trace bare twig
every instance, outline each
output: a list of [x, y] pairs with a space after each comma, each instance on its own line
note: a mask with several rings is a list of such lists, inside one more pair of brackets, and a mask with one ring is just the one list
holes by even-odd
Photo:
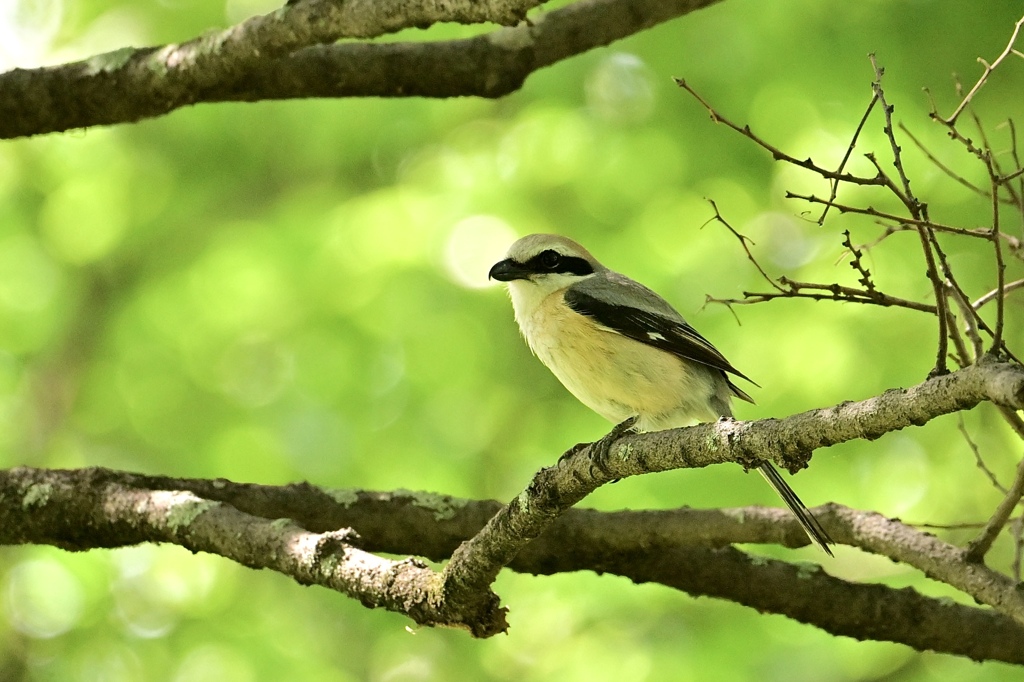
[[[856, 143], [875, 105], [878, 101], [877, 93], [873, 93], [865, 112], [862, 117], [855, 130], [848, 147], [839, 165], [836, 172], [841, 173], [845, 167], [856, 145]], [[830, 197], [817, 221], [818, 225], [823, 225], [831, 204], [837, 197], [840, 180], [834, 178], [831, 183], [831, 190]]]
[[[938, 336], [936, 360], [933, 374], [944, 374], [947, 370], [946, 360], [948, 339], [946, 301], [943, 293], [945, 279], [952, 280], [952, 276], [947, 267], [945, 278], [940, 277], [932, 247], [938, 246], [934, 234], [929, 226], [923, 224], [918, 231], [927, 268], [927, 276], [932, 285], [937, 312], [938, 326]], [[882, 104], [885, 119], [883, 131], [890, 143], [893, 157], [893, 163], [902, 184], [902, 192], [893, 188], [894, 193], [900, 198], [913, 218], [927, 222], [929, 219], [927, 206], [918, 200], [911, 189], [910, 181], [903, 168], [901, 149], [896, 140], [891, 117], [894, 108], [886, 101], [881, 81], [885, 71], [877, 63], [874, 53], [869, 55], [876, 77], [871, 86]]]
[[923, 523], [918, 523], [903, 521], [904, 524], [914, 528], [930, 530], [969, 530], [982, 528], [986, 524], [983, 522], [968, 522], [956, 524], [945, 524]]
[[817, 165], [810, 158], [802, 160], [792, 156], [772, 145], [754, 133], [749, 126], [739, 126], [723, 116], [718, 112], [682, 78], [675, 78], [676, 84], [694, 97], [707, 111], [714, 122], [723, 124], [751, 140], [771, 154], [774, 160], [781, 161], [807, 169], [827, 179], [861, 185], [885, 185], [885, 180], [880, 177], [870, 178], [842, 172], [833, 171]]
[[875, 221], [877, 225], [883, 228], [882, 233], [875, 239], [869, 242], [858, 245], [858, 248], [866, 251], [870, 251], [896, 233], [907, 231], [914, 231], [913, 226], [903, 223], [896, 225], [892, 225], [880, 219]]
[[975, 361], [982, 356], [984, 347], [977, 325], [978, 316], [970, 304], [965, 298], [962, 291], [951, 283], [947, 281], [947, 290], [960, 311], [963, 322], [965, 333], [972, 343], [973, 351], [973, 356], [964, 359], [970, 362]]
[[987, 466], [984, 462], [981, 456], [977, 445], [973, 440], [967, 430], [962, 414], [958, 416], [958, 428], [966, 441], [974, 456], [977, 465], [999, 491], [1005, 495], [1009, 492], [998, 480], [994, 474]]
[[999, 406], [998, 408], [1002, 416], [1017, 436], [1024, 441], [1024, 419], [1014, 409], [1004, 406]]
[[[1024, 168], [1019, 168], [1014, 171], [1006, 175], [1000, 177], [999, 179], [1001, 183], [1005, 183], [1019, 178], [1024, 175]], [[1009, 203], [1009, 200], [1004, 200], [1003, 199], [1004, 203]]]
[[[1005, 190], [1009, 197], [1001, 202], [1016, 206], [1020, 206], [1022, 202], [1011, 182], [1004, 182], [1005, 175], [999, 160], [1000, 154], [996, 152], [990, 143], [984, 126], [979, 115], [971, 105], [968, 110], [975, 125], [982, 143], [982, 147], [985, 151], [986, 157], [995, 173], [989, 172], [993, 182], [1001, 186]], [[1010, 151], [1014, 153], [1013, 132], [1011, 127], [1011, 146]], [[1004, 124], [1000, 124], [997, 129]]]
[[882, 86], [882, 79], [884, 75], [884, 68], [879, 66], [873, 53], [868, 55], [875, 73], [875, 79], [872, 83], [872, 89], [878, 99], [882, 103], [885, 120], [883, 131], [890, 143], [893, 159], [893, 163], [902, 184], [902, 192], [897, 192], [911, 213], [916, 218], [921, 218], [922, 204], [917, 199], [911, 189], [909, 179], [904, 169], [902, 161], [902, 150], [896, 140], [891, 117], [894, 107], [887, 103]]
[[[972, 361], [973, 356], [969, 351], [957, 324], [957, 320], [950, 307], [947, 304], [947, 316], [948, 320], [947, 327], [956, 352], [952, 358], [960, 368], [968, 366]], [[947, 286], [947, 297], [949, 294], [949, 289]]]
[[1014, 541], [1014, 557], [1011, 564], [1011, 573], [1015, 580], [1019, 583], [1021, 582], [1021, 574], [1022, 556], [1024, 556], [1024, 516], [1015, 519], [1012, 525], [1012, 534]]
[[1021, 230], [1024, 235], [1024, 167], [1021, 162], [1015, 122], [1011, 117], [1006, 122], [1010, 132], [1011, 144], [1011, 155], [1014, 162], [1015, 170], [1009, 174], [1000, 178], [1000, 183], [1010, 187], [1013, 180], [1017, 180], [1017, 194], [1020, 199], [1017, 206], [1021, 223]]
[[[970, 359], [948, 299], [951, 294], [962, 315], [965, 328], [975, 347], [974, 358], [981, 357], [980, 330], [992, 336], [992, 349], [1016, 360], [1003, 341], [1004, 312], [997, 311], [995, 328], [989, 326], [969, 300], [952, 269], [936, 234], [940, 232], [989, 240], [996, 246], [998, 267], [1003, 270], [1002, 247], [1004, 241], [1015, 256], [1024, 258], [1020, 240], [1007, 237], [995, 220], [992, 227], [971, 229], [936, 223], [929, 216], [928, 206], [915, 196], [903, 162], [902, 150], [896, 139], [892, 119], [893, 108], [886, 100], [882, 84], [884, 70], [871, 55], [875, 78], [872, 84], [873, 97], [837, 170], [833, 171], [815, 164], [811, 159], [801, 160], [775, 147], [752, 132], [749, 126], [741, 126], [727, 119], [681, 78], [676, 82], [700, 103], [714, 120], [741, 134], [772, 154], [772, 158], [812, 171], [830, 182], [831, 194], [827, 199], [787, 192], [786, 197], [823, 205], [822, 220], [832, 206], [843, 212], [859, 213], [898, 223], [888, 227], [878, 241], [905, 229], [917, 232], [935, 301], [932, 305], [886, 295], [878, 291], [848, 232], [843, 246], [852, 253], [851, 266], [859, 272], [862, 288], [794, 281], [785, 277], [772, 279], [754, 258], [746, 239], [724, 221], [715, 205], [716, 219], [722, 222], [739, 238], [748, 258], [775, 291], [769, 292], [744, 292], [743, 300], [708, 297], [708, 301], [729, 305], [758, 303], [778, 298], [798, 297], [904, 307], [937, 315], [939, 335], [933, 374], [947, 372], [947, 359], [950, 342], [954, 345], [958, 365], [966, 364]], [[875, 177], [864, 177], [846, 173], [844, 169], [870, 113], [878, 101], [882, 105], [885, 121], [883, 130], [889, 143], [896, 175], [891, 178], [873, 153], [864, 154], [876, 169]], [[838, 187], [841, 182], [885, 187], [901, 202], [908, 215], [902, 216], [868, 207], [850, 206], [837, 203]], [[1004, 177], [986, 149], [979, 148], [961, 135], [969, 150], [985, 162], [990, 172], [991, 192], [986, 192], [944, 166], [925, 149], [926, 155], [949, 175], [974, 191], [990, 198], [996, 208], [1002, 199], [996, 179]], [[1011, 197], [1006, 203], [1017, 203], [1017, 198]], [[923, 149], [917, 138], [911, 138]], [[1000, 288], [1006, 281], [999, 279]]]
[[[996, 288], [983, 295], [973, 302], [972, 306], [977, 310], [996, 298], [1000, 295], [1000, 289]], [[1002, 288], [1002, 296], [1004, 297], [1013, 291], [1024, 287], [1024, 279], [1020, 279], [1005, 284]]]
[[1009, 42], [1003, 52], [990, 65], [979, 57], [979, 62], [984, 64], [985, 68], [979, 79], [950, 116], [946, 118], [940, 118], [933, 112], [932, 117], [940, 120], [948, 126], [953, 127], [964, 109], [968, 106], [975, 95], [985, 83], [992, 71], [1009, 55], [1013, 52], [1013, 48], [1024, 21], [1024, 16], [1016, 23]]
[[1013, 482], [980, 535], [968, 544], [966, 556], [967, 561], [981, 562], [985, 555], [1024, 495], [1024, 456], [1018, 464], [1015, 477]]
[[[959, 300], [967, 301], [969, 298], [953, 276], [951, 268], [944, 251], [935, 239], [934, 231], [929, 237], [932, 241], [932, 245], [947, 279], [944, 285], [949, 287], [955, 292]], [[968, 304], [960, 307], [965, 319], [973, 315], [973, 323], [981, 330], [994, 336], [994, 332], [981, 316], [978, 311]], [[999, 352], [1015, 362], [1020, 363], [1019, 359], [1006, 347], [1005, 343], [1001, 343]]]
[[780, 292], [785, 291], [767, 273], [753, 255], [749, 247], [753, 242], [747, 237], [741, 234], [734, 228], [723, 218], [715, 201], [709, 198], [707, 199], [716, 214], [706, 222], [716, 221], [725, 226], [739, 241], [746, 254], [748, 259], [754, 266], [766, 281]]
[[798, 199], [815, 204], [822, 204], [829, 203], [842, 213], [862, 214], [878, 218], [882, 220], [890, 220], [908, 226], [904, 229], [911, 231], [916, 231], [918, 227], [928, 227], [937, 231], [988, 240], [991, 235], [991, 230], [987, 228], [975, 228], [971, 229], [953, 226], [913, 217], [899, 215], [882, 211], [870, 206], [862, 207], [827, 201], [814, 195], [805, 195], [793, 192], [786, 191], [786, 198]]
[[713, 299], [713, 302], [732, 305], [744, 305], [758, 303], [780, 298], [806, 298], [814, 300], [829, 300], [876, 305], [883, 307], [900, 307], [936, 315], [935, 306], [889, 295], [876, 290], [871, 292], [861, 289], [833, 284], [822, 284], [796, 281], [786, 277], [779, 277], [778, 281], [786, 290], [782, 292], [743, 292], [745, 299]]
[[851, 239], [851, 234], [849, 230], [845, 230], [843, 244], [852, 257], [850, 265], [854, 269], [860, 274], [859, 282], [863, 285], [868, 293], [872, 294], [876, 292], [876, 287], [871, 277], [870, 270], [865, 267], [862, 262], [863, 252], [853, 246]]
[[[938, 169], [957, 182], [978, 195], [989, 198], [989, 193], [985, 190], [972, 183], [961, 175], [948, 167], [933, 154], [912, 132], [904, 123], [900, 122], [898, 127], [914, 144]], [[1009, 201], [1005, 199], [1002, 201]]]
[[992, 185], [992, 215], [993, 245], [996, 267], [996, 316], [996, 321], [991, 348], [991, 352], [997, 352], [1001, 350], [1005, 316], [1005, 272], [1006, 268], [1003, 257], [1002, 242], [999, 237], [1000, 231], [1000, 214], [998, 198], [1000, 186], [996, 176], [997, 170], [990, 154], [988, 166]]
[[[875, 217], [881, 220], [894, 222], [898, 224], [884, 226], [893, 232], [900, 231], [911, 231], [916, 232], [919, 227], [928, 227], [936, 231], [979, 239], [990, 240], [992, 235], [992, 229], [983, 227], [966, 228], [905, 216], [901, 216], [880, 210], [870, 206], [862, 207], [839, 203], [832, 201], [831, 205], [842, 213], [860, 214]], [[807, 195], [786, 191], [786, 198], [802, 200], [814, 204], [826, 204], [826, 200], [814, 195]], [[1013, 248], [1021, 248], [1010, 238], [1002, 232], [1002, 238]], [[890, 236], [886, 234], [882, 238]]]
[[833, 284], [821, 284], [800, 282], [784, 277], [773, 279], [764, 269], [749, 248], [750, 240], [735, 229], [722, 217], [715, 201], [709, 200], [716, 214], [710, 220], [720, 222], [739, 240], [748, 258], [762, 276], [776, 291], [775, 293], [756, 293], [744, 292], [745, 299], [720, 299], [708, 296], [705, 303], [716, 303], [726, 305], [731, 309], [733, 304], [748, 304], [765, 301], [775, 298], [801, 297], [816, 300], [836, 300], [840, 301], [870, 303], [886, 307], [893, 306], [904, 307], [926, 312], [935, 312], [935, 307], [891, 296], [878, 290], [871, 278], [870, 272], [861, 262], [862, 253], [852, 245], [849, 232], [845, 233], [844, 246], [851, 252], [853, 259], [851, 266], [861, 274], [860, 281], [866, 288], [860, 289]]

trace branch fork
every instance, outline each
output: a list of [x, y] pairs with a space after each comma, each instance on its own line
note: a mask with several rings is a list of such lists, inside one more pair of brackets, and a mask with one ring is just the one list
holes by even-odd
[[[252, 568], [270, 568], [305, 584], [316, 584], [346, 593], [366, 605], [404, 613], [418, 624], [460, 627], [481, 638], [507, 630], [506, 612], [490, 585], [505, 566], [531, 570], [531, 553], [552, 547], [542, 565], [575, 559], [558, 556], [566, 543], [557, 540], [558, 529], [596, 513], [571, 508], [598, 487], [614, 480], [647, 473], [731, 462], [749, 466], [766, 459], [794, 471], [805, 466], [815, 450], [852, 439], [870, 439], [988, 401], [1014, 410], [1024, 408], [1024, 369], [1010, 363], [991, 361], [871, 398], [776, 419], [747, 422], [730, 420], [647, 434], [613, 433], [613, 438], [567, 454], [556, 465], [540, 470], [522, 493], [495, 512], [493, 507], [446, 541], [445, 547], [423, 551], [435, 559], [451, 558], [440, 573], [414, 558], [397, 561], [377, 556], [374, 551], [403, 553], [423, 538], [406, 539], [403, 546], [381, 544], [379, 521], [352, 519], [348, 508], [360, 497], [328, 493], [306, 486], [295, 486], [292, 495], [301, 502], [274, 500], [282, 491], [219, 481], [177, 481], [96, 469], [62, 471], [21, 468], [0, 472], [0, 543], [49, 543], [72, 551], [159, 541], [225, 556]], [[624, 536], [596, 541], [591, 568], [638, 576], [660, 555], [681, 551], [724, 551], [731, 542], [780, 541], [795, 547], [808, 543], [798, 527], [779, 511], [752, 508], [732, 517], [719, 511], [679, 510], [647, 526], [631, 522]], [[831, 504], [816, 511], [836, 541], [902, 560], [994, 607], [1007, 618], [1024, 625], [1024, 600], [1006, 577], [967, 559], [965, 551], [882, 517]], [[435, 525], [460, 514], [469, 503], [433, 499], [408, 505]], [[678, 514], [727, 524], [718, 536], [677, 528], [671, 519]], [[725, 553], [708, 561], [737, 561], [742, 554]], [[331, 513], [341, 517], [325, 517], [322, 506], [329, 497]], [[677, 579], [659, 572], [659, 581], [674, 585]], [[600, 521], [588, 533], [607, 532]], [[784, 612], [791, 607], [777, 604], [770, 609]]]

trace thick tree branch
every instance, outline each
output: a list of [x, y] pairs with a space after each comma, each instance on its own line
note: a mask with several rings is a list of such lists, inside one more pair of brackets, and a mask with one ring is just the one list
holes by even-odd
[[[74, 472], [21, 468], [7, 471], [0, 479], [0, 540], [7, 544], [45, 543], [71, 550], [132, 545], [147, 542], [166, 542], [223, 556], [252, 568], [268, 568], [292, 577], [301, 584], [316, 584], [345, 593], [369, 607], [381, 607], [404, 613], [419, 623], [462, 627], [482, 637], [505, 630], [504, 611], [498, 607], [498, 597], [488, 590], [477, 595], [471, 604], [480, 610], [456, 612], [450, 607], [456, 603], [440, 597], [438, 575], [417, 560], [391, 561], [351, 546], [355, 533], [348, 529], [312, 533], [286, 518], [271, 519], [250, 515], [215, 499], [202, 498], [187, 490], [133, 488], [108, 471], [96, 469]], [[465, 610], [467, 599], [457, 604]]]
[[423, 27], [442, 21], [512, 23], [540, 0], [428, 3], [421, 9], [391, 13], [390, 7], [425, 3], [338, 2], [334, 0], [300, 0], [268, 15], [251, 19], [227, 30], [178, 45], [137, 49], [127, 48], [79, 62], [41, 69], [16, 69], [0, 75], [0, 138], [10, 138], [84, 127], [138, 121], [196, 103], [320, 97], [443, 97], [466, 96], [499, 97], [518, 89], [530, 73], [561, 60], [620, 39], [711, 4], [719, 0], [582, 0], [524, 23], [465, 40], [435, 42], [326, 44], [344, 37], [366, 38], [408, 27]]
[[[927, 533], [923, 533], [903, 524], [880, 515], [856, 511], [836, 506], [826, 515], [824, 521], [838, 543], [857, 546], [863, 549], [916, 567], [930, 577], [958, 588], [979, 602], [990, 605], [1024, 625], [1024, 593], [1017, 589], [1017, 582], [971, 559], [968, 551], [945, 542]], [[837, 521], [834, 525], [829, 523], [829, 519]]]
[[[414, 600], [397, 606], [399, 611], [424, 601], [435, 583], [430, 571], [412, 561], [392, 562], [372, 556], [367, 551], [417, 555], [443, 561], [463, 540], [475, 534], [501, 505], [495, 501], [473, 501], [422, 493], [377, 493], [348, 490], [325, 490], [304, 484], [277, 487], [216, 481], [145, 476], [99, 469], [52, 471], [23, 468], [0, 472], [0, 541], [50, 543], [71, 549], [116, 546], [145, 541], [168, 541], [196, 549], [213, 537], [213, 551], [251, 566], [274, 568], [304, 583], [316, 583], [361, 597], [366, 605], [393, 607], [400, 595]], [[792, 547], [807, 544], [806, 537], [786, 510], [750, 507], [740, 509], [603, 512], [585, 509], [570, 509], [512, 561], [511, 569], [536, 574], [589, 570], [620, 575], [638, 582], [657, 582], [696, 595], [729, 599], [765, 612], [783, 614], [837, 634], [892, 642], [975, 658], [1024, 663], [1024, 626], [998, 612], [926, 597], [912, 589], [850, 583], [809, 564], [793, 564], [750, 555], [727, 546], [731, 542], [780, 542]], [[859, 544], [863, 534], [850, 531], [859, 521], [879, 529], [896, 522], [835, 505], [817, 511], [844, 539]], [[121, 503], [132, 501], [139, 516], [124, 524], [133, 515]], [[382, 600], [377, 590], [390, 589], [391, 601]], [[430, 619], [438, 613], [410, 612]], [[265, 558], [277, 551], [276, 566]], [[92, 507], [105, 499], [114, 506]]]
[[925, 596], [910, 588], [896, 589], [881, 585], [852, 583], [829, 575], [816, 565], [790, 563], [747, 554], [730, 547], [716, 550], [675, 550], [648, 556], [646, 563], [615, 571], [615, 561], [608, 562], [606, 571], [627, 576], [637, 582], [658, 582], [693, 594], [727, 598], [768, 613], [783, 613], [799, 621], [816, 625], [833, 634], [901, 643], [919, 650], [930, 650], [966, 656], [976, 660], [997, 660], [1019, 663], [1023, 659], [1020, 644], [1024, 629], [1020, 624], [998, 613]]
[[781, 420], [767, 419], [750, 422], [727, 420], [692, 427], [623, 437], [611, 443], [598, 443], [561, 459], [556, 466], [540, 470], [525, 491], [491, 518], [483, 530], [456, 550], [443, 575], [455, 596], [474, 594], [486, 588], [523, 546], [539, 535], [553, 520], [602, 484], [635, 475], [680, 468], [698, 468], [718, 463], [736, 462], [750, 468], [767, 459], [794, 471], [804, 468], [815, 449], [855, 439], [873, 440], [886, 433], [926, 422], [940, 415], [971, 408], [985, 400], [1017, 409], [1024, 407], [1024, 371], [1015, 365], [991, 362], [933, 378], [910, 389], [893, 389], [871, 399], [801, 413]]
[[[395, 543], [388, 535], [403, 527], [393, 510], [356, 524], [322, 511], [358, 503], [361, 497], [342, 490], [331, 495], [306, 486], [303, 506], [280, 505], [280, 494], [266, 488], [233, 486], [224, 481], [187, 482], [94, 470], [71, 472], [17, 469], [0, 476], [0, 543], [42, 542], [73, 549], [151, 542], [169, 542], [226, 556], [248, 566], [273, 568], [300, 581], [338, 589], [368, 604], [404, 612], [420, 623], [461, 626], [482, 637], [505, 629], [504, 611], [488, 586], [504, 565], [542, 573], [566, 560], [561, 549], [572, 543], [576, 557], [592, 556], [590, 564], [575, 567], [604, 571], [617, 556], [624, 562], [615, 571], [638, 580], [656, 580], [699, 594], [730, 595], [722, 581], [700, 587], [689, 578], [663, 576], [662, 558], [693, 544], [705, 548], [701, 562], [715, 555], [734, 568], [749, 560], [720, 548], [730, 542], [780, 541], [791, 546], [805, 543], [794, 523], [773, 511], [689, 512], [698, 516], [620, 515], [606, 525], [601, 515], [589, 542], [578, 534], [556, 541], [544, 555], [521, 554], [532, 539], [566, 532], [589, 512], [566, 512], [593, 489], [611, 480], [649, 472], [730, 462], [751, 466], [767, 459], [794, 469], [805, 466], [814, 449], [857, 438], [872, 438], [986, 401], [1016, 410], [1024, 406], [1024, 370], [1009, 363], [990, 362], [931, 379], [910, 389], [892, 390], [871, 399], [781, 418], [742, 423], [731, 420], [657, 433], [627, 436], [574, 451], [552, 467], [541, 470], [523, 493], [505, 507], [475, 507], [475, 516], [463, 517], [467, 502], [435, 497], [411, 498], [426, 524], [440, 526], [458, 516], [464, 524], [446, 537], [429, 540], [421, 521], [415, 542]], [[995, 608], [1003, 616], [1024, 624], [1024, 601], [1008, 578], [968, 560], [964, 551], [882, 516], [833, 506], [819, 511], [823, 524], [838, 541], [905, 562]], [[763, 610], [778, 612], [843, 633], [857, 629], [856, 621], [833, 614], [828, 601], [819, 606], [750, 588], [746, 581], [731, 598]], [[393, 562], [366, 553], [366, 549], [453, 558], [440, 575], [413, 561]], [[930, 609], [930, 618], [942, 620], [941, 609], [917, 595], [899, 607]], [[824, 588], [840, 594], [858, 587], [826, 576]], [[776, 584], [791, 584], [787, 567], [774, 566]], [[887, 629], [883, 638], [913, 644], [912, 638]], [[295, 517], [306, 529], [285, 520], [268, 521], [282, 516]], [[862, 631], [876, 633], [886, 629], [877, 623]], [[355, 526], [361, 540], [353, 532], [334, 529]], [[473, 536], [453, 551], [455, 541]], [[530, 551], [545, 547], [540, 539]]]

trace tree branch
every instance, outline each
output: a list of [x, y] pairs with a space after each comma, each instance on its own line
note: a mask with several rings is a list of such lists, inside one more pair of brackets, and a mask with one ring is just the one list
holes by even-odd
[[[987, 362], [866, 400], [777, 419], [742, 422], [730, 420], [661, 432], [626, 436], [573, 451], [552, 467], [541, 470], [523, 493], [500, 509], [480, 507], [467, 525], [440, 539], [419, 528], [414, 543], [394, 543], [393, 533], [402, 533], [393, 508], [371, 521], [330, 517], [322, 508], [353, 505], [359, 497], [343, 490], [330, 494], [305, 485], [288, 488], [303, 492], [282, 509], [268, 488], [234, 486], [224, 481], [192, 482], [144, 477], [102, 470], [66, 471], [15, 469], [0, 475], [0, 543], [39, 542], [75, 549], [164, 541], [223, 555], [248, 566], [272, 568], [299, 581], [323, 585], [358, 598], [362, 603], [406, 613], [417, 622], [462, 627], [481, 637], [505, 630], [504, 612], [489, 585], [506, 564], [537, 573], [559, 562], [567, 541], [554, 542], [539, 563], [515, 563], [531, 540], [586, 517], [587, 511], [568, 514], [570, 507], [603, 483], [630, 475], [735, 461], [749, 467], [768, 459], [794, 470], [805, 466], [814, 449], [857, 438], [869, 439], [987, 401], [1012, 409], [1024, 408], [1024, 370], [1009, 363]], [[701, 513], [687, 518], [688, 530], [657, 516], [620, 516], [593, 535], [593, 545], [573, 543], [577, 557], [593, 555], [592, 570], [607, 570], [605, 562], [622, 557], [621, 573], [645, 581], [659, 574], [663, 555], [691, 545], [716, 548], [732, 542], [782, 542], [793, 547], [806, 543], [795, 524], [778, 510]], [[836, 540], [906, 562], [996, 608], [1003, 615], [1024, 624], [1024, 599], [1005, 576], [965, 559], [965, 551], [881, 516], [832, 506], [823, 510], [822, 522]], [[816, 608], [737, 585], [735, 600], [827, 627], [855, 629], [855, 622], [833, 614], [828, 602]], [[469, 503], [435, 496], [408, 499], [435, 526], [462, 514]], [[421, 553], [434, 558], [453, 557], [440, 575], [414, 561], [394, 562], [368, 554], [367, 550]], [[723, 583], [683, 588], [698, 593], [725, 594]], [[718, 551], [728, 565], [743, 564], [742, 554]], [[832, 591], [855, 590], [856, 586], [828, 577]], [[778, 584], [789, 584], [785, 564], [773, 568]], [[884, 637], [913, 644], [894, 630]], [[677, 577], [657, 580], [675, 586], [685, 579]], [[359, 532], [335, 530], [352, 524]], [[310, 531], [283, 519], [293, 517]], [[636, 525], [639, 518], [657, 522]], [[454, 542], [472, 536], [456, 549]]]
[[924, 596], [911, 588], [896, 589], [877, 584], [856, 584], [831, 576], [815, 565], [796, 564], [745, 554], [731, 547], [717, 550], [676, 550], [649, 557], [647, 562], [630, 570], [616, 571], [615, 561], [608, 562], [607, 571], [624, 575], [638, 582], [658, 582], [698, 596], [724, 597], [768, 613], [782, 613], [798, 621], [813, 624], [833, 634], [901, 643], [919, 650], [929, 650], [965, 656], [978, 660], [1022, 661], [1021, 640], [1024, 629], [1020, 624], [995, 612]]
[[472, 593], [488, 586], [512, 557], [563, 512], [603, 484], [630, 476], [681, 468], [698, 468], [725, 462], [737, 462], [750, 469], [767, 459], [794, 472], [805, 467], [815, 449], [855, 439], [873, 440], [888, 432], [923, 424], [940, 415], [971, 408], [985, 400], [1019, 409], [1024, 406], [1024, 370], [1015, 365], [991, 362], [933, 378], [910, 389], [892, 389], [874, 398], [801, 413], [782, 419], [766, 419], [750, 422], [727, 420], [685, 428], [622, 437], [609, 444], [598, 442], [560, 460], [556, 466], [540, 470], [526, 489], [488, 521], [484, 529], [456, 551], [445, 571], [446, 582], [459, 592]]
[[950, 127], [955, 126], [958, 117], [970, 103], [974, 96], [985, 83], [990, 75], [1008, 55], [1013, 52], [1013, 47], [1024, 22], [1024, 16], [1016, 23], [1010, 39], [1005, 49], [991, 64], [980, 58], [977, 60], [985, 66], [984, 71], [970, 91], [963, 99], [951, 115], [944, 118], [933, 112], [932, 117]]
[[968, 551], [945, 542], [933, 536], [877, 514], [861, 512], [836, 506], [822, 519], [827, 525], [830, 518], [834, 523], [828, 525], [829, 531], [837, 542], [857, 546], [863, 549], [916, 567], [930, 577], [958, 588], [979, 602], [990, 605], [1024, 625], [1024, 595], [1017, 588], [1016, 581], [978, 563], [971, 558]]
[[719, 1], [715, 0], [581, 0], [527, 22], [463, 40], [432, 42], [361, 43], [327, 44], [344, 37], [367, 38], [409, 27], [424, 27], [441, 21], [513, 23], [542, 0], [428, 3], [428, 8], [396, 16], [387, 7], [423, 4], [392, 1], [385, 6], [374, 2], [341, 3], [333, 0], [300, 0], [267, 15], [251, 19], [232, 28], [184, 43], [138, 49], [127, 48], [78, 62], [40, 69], [16, 69], [0, 75], [0, 138], [10, 138], [98, 125], [132, 122], [162, 115], [179, 108], [203, 102], [250, 101], [319, 97], [439, 97], [476, 96], [496, 98], [517, 90], [532, 72], [572, 56], [602, 46]]
[[[17, 468], [0, 477], [0, 541], [7, 544], [44, 543], [71, 550], [132, 545], [147, 542], [166, 542], [223, 556], [251, 568], [269, 568], [305, 584], [316, 584], [342, 592], [366, 605], [402, 612], [418, 623], [462, 627], [481, 637], [505, 630], [504, 611], [498, 607], [498, 597], [486, 589], [469, 605], [476, 611], [452, 611], [453, 602], [440, 598], [437, 574], [417, 560], [391, 561], [358, 549], [350, 544], [358, 536], [349, 529], [312, 533], [285, 518], [263, 518], [245, 513], [218, 500], [199, 497], [188, 490], [135, 488], [121, 481], [117, 473], [99, 469], [64, 471]], [[457, 604], [465, 610], [467, 600]]]
[[1024, 458], [1022, 458], [1017, 467], [1013, 483], [983, 529], [980, 535], [969, 544], [966, 558], [970, 561], [980, 562], [991, 547], [993, 542], [1009, 520], [1011, 515], [1024, 496]]
[[[431, 572], [413, 561], [388, 562], [367, 552], [407, 553], [442, 561], [465, 539], [474, 535], [501, 506], [497, 501], [473, 501], [438, 495], [402, 491], [393, 493], [322, 489], [304, 483], [277, 487], [212, 480], [153, 477], [101, 469], [61, 471], [21, 468], [0, 472], [0, 542], [47, 543], [70, 549], [117, 546], [146, 541], [170, 541], [197, 550], [205, 537], [224, 536], [205, 548], [249, 566], [273, 568], [302, 582], [319, 584], [359, 596], [358, 588], [370, 588], [362, 603], [393, 608], [399, 595], [422, 600], [434, 585]], [[588, 570], [625, 576], [637, 582], [655, 582], [693, 594], [732, 600], [764, 612], [779, 613], [839, 635], [886, 641], [969, 657], [1024, 664], [1023, 626], [999, 612], [924, 596], [911, 588], [895, 589], [882, 585], [852, 583], [826, 574], [819, 566], [788, 563], [747, 554], [726, 545], [736, 542], [777, 542], [792, 547], [806, 545], [808, 540], [792, 516], [782, 509], [750, 507], [736, 509], [602, 512], [586, 509], [570, 509], [513, 560], [511, 569], [536, 575]], [[867, 525], [881, 530], [894, 522], [833, 504], [815, 511], [847, 540], [872, 534], [838, 529]], [[351, 576], [349, 568], [366, 567], [362, 576]], [[339, 551], [346, 560], [334, 567]], [[277, 551], [276, 566], [266, 560]], [[377, 590], [392, 595], [383, 601]]]

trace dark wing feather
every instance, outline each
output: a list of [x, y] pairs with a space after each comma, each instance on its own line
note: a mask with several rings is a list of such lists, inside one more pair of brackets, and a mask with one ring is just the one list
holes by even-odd
[[[564, 294], [565, 303], [576, 312], [592, 319], [600, 325], [627, 337], [670, 353], [680, 358], [699, 363], [742, 378], [755, 383], [739, 371], [708, 341], [685, 321], [672, 319], [657, 313], [618, 304], [608, 303], [570, 286]], [[750, 400], [749, 396], [734, 386], [738, 397]]]

